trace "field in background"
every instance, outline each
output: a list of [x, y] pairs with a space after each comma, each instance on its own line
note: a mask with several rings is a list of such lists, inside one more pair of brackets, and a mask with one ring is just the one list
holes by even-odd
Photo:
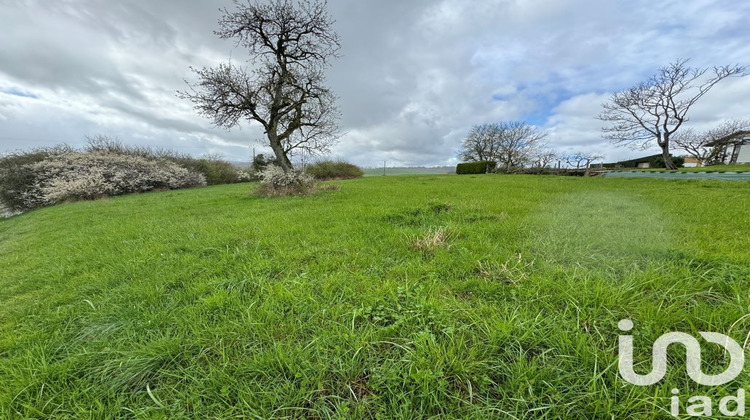
[[[748, 319], [730, 328], [750, 308], [750, 238], [747, 234], [750, 206], [747, 184], [735, 182], [485, 175], [376, 177], [336, 182], [342, 189], [304, 198], [269, 199], [250, 196], [251, 185], [243, 184], [144, 194], [44, 208], [0, 222], [0, 418], [419, 418], [667, 418], [672, 387], [684, 395], [723, 396], [750, 385], [747, 374], [726, 386], [704, 388], [689, 381], [679, 352], [665, 379], [656, 386], [637, 387], [624, 383], [617, 373], [617, 321], [628, 317], [635, 322], [636, 359], [642, 372], [650, 362], [650, 343], [667, 331], [727, 333], [742, 344], [750, 328]], [[704, 353], [704, 364], [721, 370], [727, 361], [713, 347]]]
[[[452, 166], [448, 167], [434, 167], [430, 168], [420, 167], [405, 167], [399, 168], [393, 167], [394, 168], [386, 167], [385, 174], [386, 176], [391, 175], [421, 175], [444, 174], [455, 174], [455, 167]], [[384, 172], [383, 167], [379, 168], [364, 168], [365, 176], [383, 176]]]

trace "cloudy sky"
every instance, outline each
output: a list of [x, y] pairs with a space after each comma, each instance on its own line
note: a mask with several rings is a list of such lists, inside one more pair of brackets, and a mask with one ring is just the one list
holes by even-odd
[[[613, 146], [601, 138], [601, 122], [594, 118], [612, 92], [631, 86], [677, 58], [691, 58], [692, 65], [750, 64], [750, 2], [727, 0], [329, 0], [329, 7], [343, 44], [343, 57], [333, 62], [327, 79], [339, 98], [344, 136], [332, 153], [361, 165], [430, 165], [453, 164], [461, 141], [473, 124], [522, 119], [549, 131], [549, 146], [563, 153], [580, 150], [601, 152], [610, 160], [637, 156], [643, 153]], [[0, 0], [0, 153], [15, 149], [58, 144], [84, 145], [86, 136], [101, 134], [117, 137], [126, 143], [173, 148], [197, 156], [216, 152], [231, 160], [249, 160], [254, 147], [263, 152], [263, 132], [251, 123], [229, 132], [212, 127], [211, 122], [196, 115], [190, 104], [174, 95], [193, 76], [188, 67], [211, 66], [228, 59], [245, 60], [246, 53], [214, 35], [221, 7], [232, 7], [232, 0]], [[690, 125], [701, 130], [728, 118], [750, 118], [750, 76], [724, 81], [692, 109]]]

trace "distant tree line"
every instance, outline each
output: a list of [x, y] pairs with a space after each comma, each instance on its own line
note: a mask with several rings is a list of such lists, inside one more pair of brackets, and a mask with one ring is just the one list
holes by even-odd
[[555, 156], [553, 152], [544, 148], [543, 140], [547, 137], [547, 133], [534, 126], [524, 122], [515, 121], [509, 122], [489, 123], [473, 126], [464, 140], [458, 157], [465, 162], [479, 162], [486, 161], [497, 162], [498, 169], [509, 170], [514, 167], [538, 164], [544, 166], [549, 164], [553, 161]]
[[[548, 148], [545, 142], [548, 134], [539, 128], [525, 122], [516, 121], [510, 122], [489, 123], [473, 126], [464, 140], [458, 156], [463, 162], [470, 163], [492, 162], [494, 164], [482, 166], [494, 170], [507, 172], [517, 168], [527, 167], [536, 168], [549, 168], [556, 165], [561, 167], [563, 162], [569, 167], [577, 169], [588, 168], [593, 161], [603, 158], [600, 154], [592, 152], [578, 151], [565, 154], [558, 153]], [[463, 168], [475, 168], [475, 166], [466, 166]]]

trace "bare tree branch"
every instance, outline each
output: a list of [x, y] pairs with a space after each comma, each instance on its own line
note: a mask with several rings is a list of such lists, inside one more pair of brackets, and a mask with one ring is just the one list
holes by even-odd
[[589, 168], [592, 162], [599, 159], [603, 159], [603, 156], [599, 154], [587, 152], [574, 152], [563, 157], [568, 165], [573, 166], [577, 169], [585, 168]]
[[750, 129], [750, 120], [726, 120], [717, 127], [701, 132], [697, 132], [692, 129], [687, 129], [673, 135], [672, 140], [676, 148], [684, 151], [689, 155], [695, 158], [702, 164], [707, 164], [718, 163], [721, 147], [716, 147], [712, 144], [720, 139], [740, 131]]
[[533, 157], [533, 165], [540, 168], [544, 168], [548, 167], [555, 161], [559, 159], [559, 155], [555, 152], [551, 150], [545, 149], [540, 149], [536, 151]]
[[197, 113], [212, 119], [216, 126], [229, 129], [239, 124], [241, 120], [256, 121], [263, 126], [269, 144], [285, 172], [293, 168], [288, 155], [295, 149], [303, 149], [309, 152], [326, 151], [338, 138], [338, 121], [340, 115], [336, 105], [336, 97], [325, 85], [324, 73], [330, 59], [338, 57], [340, 46], [339, 38], [332, 28], [334, 22], [327, 13], [325, 1], [272, 0], [268, 3], [235, 0], [235, 10], [223, 9], [224, 15], [219, 22], [219, 29], [215, 32], [220, 38], [236, 40], [236, 46], [247, 48], [254, 69], [250, 71], [236, 66], [230, 62], [207, 68], [193, 70], [199, 80], [194, 84], [187, 82], [190, 91], [178, 93], [179, 97], [193, 101]]
[[721, 66], [713, 68], [709, 77], [703, 77], [709, 72], [709, 68], [695, 68], [688, 66], [688, 59], [680, 59], [660, 69], [646, 81], [628, 89], [613, 94], [608, 103], [603, 104], [603, 111], [597, 118], [609, 124], [602, 128], [604, 137], [616, 143], [637, 148], [647, 148], [655, 141], [661, 149], [667, 168], [674, 169], [669, 150], [671, 138], [688, 119], [687, 114], [691, 107], [720, 81], [728, 77], [745, 75], [746, 66]]

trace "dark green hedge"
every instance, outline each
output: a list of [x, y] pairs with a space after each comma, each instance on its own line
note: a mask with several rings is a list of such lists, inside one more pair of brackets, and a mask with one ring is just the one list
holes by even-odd
[[215, 158], [202, 158], [198, 159], [190, 157], [179, 157], [170, 160], [188, 169], [202, 173], [206, 177], [207, 185], [216, 185], [237, 183], [241, 182], [238, 171], [231, 163]]
[[481, 174], [493, 172], [495, 170], [497, 163], [493, 161], [480, 161], [478, 162], [473, 162], [461, 163], [457, 165], [456, 170], [456, 174]]
[[[650, 168], [665, 168], [666, 166], [662, 155], [660, 154], [653, 155], [625, 161], [621, 161], [614, 163], [608, 163], [598, 164], [599, 166], [592, 165], [592, 168], [598, 167], [610, 169], [613, 168], [637, 168], [640, 163], [649, 163]], [[684, 167], [684, 157], [672, 156], [672, 160], [676, 167]]]
[[[666, 165], [662, 156], [658, 156], [650, 161], [650, 168], [666, 168]], [[684, 167], [684, 163], [685, 159], [683, 157], [679, 157], [672, 156], [672, 162], [677, 168]]]
[[362, 177], [364, 173], [360, 168], [353, 164], [343, 161], [323, 160], [310, 165], [305, 170], [305, 172], [320, 180], [345, 179], [349, 179]]

